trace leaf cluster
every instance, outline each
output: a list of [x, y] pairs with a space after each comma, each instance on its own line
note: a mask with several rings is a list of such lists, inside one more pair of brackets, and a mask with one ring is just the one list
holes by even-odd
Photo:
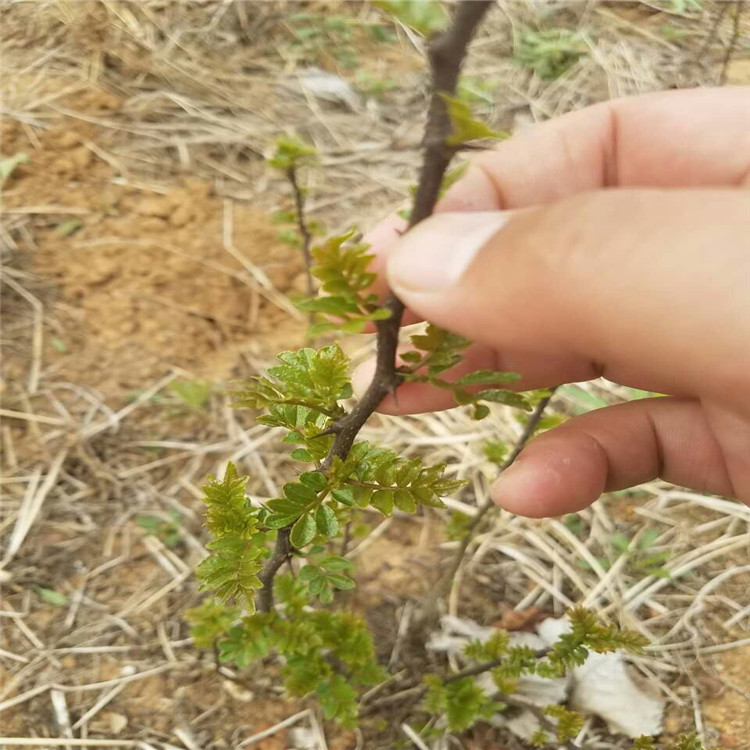
[[380, 307], [377, 295], [370, 290], [377, 275], [367, 269], [374, 256], [367, 252], [369, 245], [351, 241], [357, 231], [353, 229], [346, 233], [332, 237], [311, 249], [315, 263], [311, 268], [311, 274], [321, 282], [321, 288], [325, 295], [300, 302], [297, 306], [303, 311], [316, 314], [316, 319], [309, 331], [310, 335], [316, 335], [337, 329], [350, 333], [360, 333], [368, 321], [386, 320], [390, 314], [387, 309]]
[[471, 343], [463, 337], [430, 324], [424, 332], [410, 337], [414, 349], [399, 355], [405, 364], [398, 369], [405, 381], [425, 383], [450, 391], [457, 405], [472, 405], [474, 419], [482, 419], [490, 413], [487, 403], [498, 403], [526, 410], [532, 409], [528, 399], [521, 394], [498, 387], [515, 382], [520, 378], [517, 374], [487, 370], [479, 370], [448, 381], [440, 375], [458, 364], [463, 360], [463, 350]]
[[239, 477], [234, 465], [229, 462], [222, 482], [211, 476], [203, 488], [206, 507], [206, 525], [212, 533], [214, 539], [206, 545], [211, 553], [198, 567], [196, 571], [202, 590], [212, 590], [221, 601], [234, 600], [239, 606], [249, 611], [254, 611], [253, 592], [262, 587], [257, 575], [262, 566], [262, 559], [268, 554], [264, 544], [267, 539], [261, 528], [264, 511], [251, 506], [245, 494], [246, 477]]
[[444, 29], [447, 24], [448, 17], [441, 3], [434, 0], [374, 0], [375, 4], [406, 26], [425, 36], [429, 36]]
[[282, 658], [284, 686], [291, 696], [315, 694], [327, 719], [337, 719], [345, 728], [356, 724], [360, 689], [384, 679], [384, 675], [376, 660], [374, 646], [365, 622], [351, 613], [309, 609], [307, 602], [306, 581], [283, 575], [276, 578], [276, 594], [281, 604], [280, 611], [254, 614], [237, 620], [237, 611], [216, 603], [206, 604], [189, 612], [193, 636], [201, 646], [216, 642], [220, 660], [245, 668], [274, 652]]
[[[287, 351], [277, 355], [280, 364], [268, 370], [268, 377], [256, 376], [245, 382], [233, 394], [235, 398], [234, 407], [265, 408], [280, 405], [298, 406], [334, 419], [343, 416], [344, 412], [338, 401], [351, 397], [352, 391], [349, 376], [349, 360], [337, 343], [320, 349], [304, 348], [295, 352]], [[271, 415], [275, 414], [286, 424], [276, 425], [267, 420], [260, 422], [274, 426], [286, 426], [293, 413], [284, 411], [276, 413], [271, 408]]]
[[504, 709], [505, 705], [489, 698], [479, 684], [471, 676], [447, 682], [434, 675], [427, 675], [424, 679], [427, 691], [424, 701], [424, 709], [432, 715], [444, 716], [450, 731], [461, 731], [467, 729], [480, 720], [490, 718], [496, 713]]
[[441, 92], [441, 96], [445, 103], [452, 130], [446, 141], [447, 146], [458, 148], [472, 141], [484, 139], [502, 140], [508, 137], [508, 133], [497, 131], [491, 128], [484, 122], [474, 117], [469, 104], [458, 96], [452, 96]]
[[527, 30], [522, 31], [516, 36], [514, 58], [517, 63], [532, 70], [540, 78], [547, 81], [556, 79], [577, 63], [579, 59], [587, 54], [588, 48], [582, 32], [561, 28], [541, 31]]
[[268, 160], [268, 164], [272, 167], [285, 172], [295, 169], [301, 166], [310, 166], [316, 163], [318, 156], [317, 150], [300, 139], [295, 137], [284, 135], [280, 135], [275, 142], [275, 150], [272, 156]]
[[536, 671], [542, 677], [560, 677], [568, 670], [583, 664], [588, 656], [590, 650], [600, 653], [605, 653], [623, 650], [633, 653], [640, 653], [648, 642], [642, 635], [629, 630], [620, 630], [616, 625], [606, 625], [598, 621], [593, 613], [579, 606], [569, 611], [568, 616], [571, 628], [570, 632], [562, 634], [544, 661], [539, 664]]

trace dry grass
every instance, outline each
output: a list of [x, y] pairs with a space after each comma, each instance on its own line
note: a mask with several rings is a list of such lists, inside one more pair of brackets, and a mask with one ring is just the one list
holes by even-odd
[[[251, 475], [250, 491], [261, 500], [275, 495], [291, 471], [277, 433], [232, 410], [216, 390], [201, 408], [189, 409], [170, 384], [194, 376], [173, 362], [131, 397], [71, 380], [49, 343], [68, 330], [77, 304], [61, 295], [33, 260], [50, 218], [87, 217], [97, 207], [38, 203], [35, 199], [6, 212], [2, 231], [4, 360], [0, 524], [6, 536], [2, 562], [2, 745], [159, 748], [282, 747], [355, 747], [357, 742], [323, 726], [313, 709], [297, 712], [280, 701], [272, 679], [259, 677], [251, 693], [233, 683], [231, 671], [192, 649], [182, 614], [200, 600], [191, 571], [205, 554], [199, 486], [207, 472], [220, 472], [230, 459]], [[278, 132], [295, 128], [319, 147], [324, 168], [310, 175], [310, 208], [333, 229], [372, 220], [407, 196], [418, 158], [425, 83], [419, 57], [421, 41], [402, 27], [389, 27], [390, 41], [373, 40], [379, 17], [365, 5], [219, 2], [38, 0], [3, 3], [3, 114], [35, 146], [48, 130], [88, 128], [85, 144], [116, 187], [163, 197], [187, 177], [211, 183], [219, 200], [271, 210], [283, 204], [286, 187], [265, 169], [263, 157]], [[750, 703], [748, 689], [723, 677], [714, 660], [750, 644], [750, 511], [738, 505], [653, 482], [631, 496], [608, 497], [567, 524], [563, 520], [531, 521], [498, 512], [474, 541], [445, 606], [451, 613], [491, 621], [510, 608], [539, 607], [557, 615], [577, 601], [651, 637], [653, 644], [636, 666], [671, 699], [676, 727], [686, 716], [695, 721], [707, 744], [717, 744], [718, 731], [702, 712], [709, 693], [723, 690]], [[528, 2], [503, 3], [475, 45], [468, 74], [493, 86], [479, 91], [477, 107], [493, 126], [512, 131], [605, 98], [678, 86], [719, 82], [726, 50], [733, 37], [732, 10], [708, 1], [679, 13], [680, 3]], [[471, 490], [448, 501], [449, 510], [471, 515], [484, 499], [495, 468], [482, 453], [485, 440], [511, 441], [522, 427], [505, 411], [477, 425], [459, 411], [407, 419], [381, 419], [367, 429], [372, 439], [449, 464], [455, 475], [471, 479]], [[312, 65], [358, 80], [335, 53], [346, 42], [327, 29], [313, 49], [293, 42], [294, 14], [302, 11], [347, 18], [360, 69], [379, 81], [393, 79], [393, 88], [350, 105], [323, 100], [301, 85], [302, 71]], [[584, 31], [589, 53], [554, 82], [544, 82], [512, 62], [513, 30], [550, 23]], [[431, 546], [446, 513], [385, 521], [350, 553], [353, 558], [378, 557], [384, 540], [415, 539], [414, 549], [402, 550], [403, 578], [413, 578], [412, 567], [435, 558]], [[299, 330], [286, 297], [232, 240], [230, 219], [224, 219], [224, 246], [240, 264], [230, 269], [247, 289], [289, 317], [280, 346], [295, 346]], [[611, 541], [616, 532], [639, 537], [655, 528], [654, 549], [668, 551], [668, 579], [647, 574], [631, 558], [614, 554]], [[368, 597], [387, 599], [405, 629], [414, 591], [377, 575], [365, 588]], [[555, 408], [564, 415], [584, 407], [583, 393], [614, 402], [630, 394], [610, 384], [596, 383], [558, 397]], [[267, 355], [250, 341], [237, 348], [234, 375], [263, 367]], [[609, 747], [600, 726], [588, 722], [583, 740]], [[141, 517], [159, 519], [161, 534], [148, 535]], [[739, 49], [747, 51], [747, 20], [741, 19]], [[400, 659], [398, 640], [388, 646], [394, 665]], [[455, 544], [439, 537], [446, 556]]]

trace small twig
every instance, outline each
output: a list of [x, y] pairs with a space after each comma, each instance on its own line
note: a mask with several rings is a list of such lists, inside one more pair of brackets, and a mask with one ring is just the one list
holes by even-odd
[[286, 174], [293, 191], [295, 202], [295, 212], [298, 229], [302, 239], [302, 252], [305, 264], [308, 296], [312, 297], [315, 293], [312, 274], [311, 275], [312, 259], [311, 252], [312, 234], [307, 224], [305, 213], [305, 199], [304, 192], [299, 184], [296, 167], [292, 166], [287, 169]]
[[732, 35], [726, 48], [719, 79], [719, 85], [725, 85], [729, 66], [731, 62], [733, 54], [736, 48], [740, 33], [740, 21], [742, 10], [742, 0], [735, 0], [735, 8], [733, 18], [733, 24]]
[[[492, 499], [488, 498], [479, 508], [469, 524], [448, 570], [433, 589], [431, 594], [425, 605], [426, 612], [434, 615], [437, 611], [437, 603], [439, 599], [447, 594], [458, 571], [476, 531], [488, 513], [496, 507]], [[543, 416], [546, 409], [555, 392], [556, 388], [552, 388], [548, 395], [539, 401], [527, 422], [513, 449], [503, 463], [500, 473], [510, 467], [514, 462], [536, 429]]]
[[[420, 699], [427, 691], [427, 686], [420, 683], [412, 684], [397, 692], [367, 705], [360, 713], [360, 715], [368, 715], [386, 706], [396, 703], [402, 703], [407, 700], [414, 702]], [[490, 671], [503, 664], [507, 657], [502, 657], [497, 659], [467, 667], [443, 679], [443, 684], [449, 684], [468, 677], [475, 677]], [[549, 652], [548, 648], [537, 650], [535, 657], [542, 658]], [[510, 699], [504, 696], [499, 699], [510, 705]]]
[[696, 60], [699, 66], [712, 45], [716, 37], [719, 28], [729, 8], [729, 3], [722, 3], [718, 9], [713, 22], [708, 32], [705, 37], [704, 41], [696, 55]]

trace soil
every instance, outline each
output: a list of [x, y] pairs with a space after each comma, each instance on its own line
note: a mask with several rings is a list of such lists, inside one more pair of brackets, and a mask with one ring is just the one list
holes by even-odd
[[36, 134], [33, 143], [19, 123], [10, 120], [3, 125], [2, 140], [4, 154], [28, 153], [30, 162], [15, 169], [4, 197], [6, 212], [30, 215], [34, 241], [25, 248], [29, 267], [47, 286], [46, 300], [59, 326], [58, 335], [46, 337], [45, 358], [56, 378], [95, 388], [107, 397], [117, 398], [156, 381], [177, 367], [193, 376], [221, 381], [239, 374], [243, 358], [262, 357], [301, 341], [302, 322], [263, 296], [265, 291], [248, 273], [241, 262], [227, 250], [224, 237], [226, 212], [231, 212], [232, 234], [229, 241], [244, 262], [266, 277], [274, 289], [285, 294], [304, 291], [303, 263], [299, 251], [278, 241], [278, 228], [250, 205], [225, 201], [214, 194], [211, 184], [188, 178], [167, 187], [142, 188], [117, 179], [116, 169], [96, 153], [107, 146], [107, 136], [91, 125], [69, 119]]
[[721, 747], [736, 750], [750, 750], [750, 665], [750, 646], [743, 646], [720, 655], [717, 661], [717, 686], [716, 695], [706, 700], [703, 705], [704, 718], [709, 725], [717, 728], [720, 732], [719, 743]]

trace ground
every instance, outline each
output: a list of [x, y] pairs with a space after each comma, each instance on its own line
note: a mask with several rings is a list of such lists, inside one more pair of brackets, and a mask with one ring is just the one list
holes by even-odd
[[[3, 6], [3, 88], [2, 159], [25, 154], [3, 185], [2, 527], [7, 537], [2, 568], [2, 735], [6, 738], [96, 738], [155, 747], [230, 748], [296, 713], [307, 735], [280, 727], [252, 746], [266, 749], [314, 747], [383, 747], [365, 725], [365, 740], [323, 722], [311, 703], [291, 704], [281, 698], [272, 672], [238, 676], [191, 646], [183, 613], [201, 600], [192, 571], [205, 554], [199, 485], [230, 457], [250, 476], [249, 492], [260, 499], [272, 497], [290, 474], [284, 446], [248, 414], [228, 408], [227, 382], [262, 371], [277, 351], [304, 343], [305, 320], [291, 302], [305, 290], [300, 250], [285, 243], [273, 212], [289, 208], [289, 187], [264, 164], [276, 134], [294, 129], [319, 147], [322, 163], [307, 175], [309, 213], [332, 230], [368, 225], [408, 197], [418, 161], [426, 89], [418, 38], [361, 3], [125, 2], [40, 2]], [[707, 746], [750, 749], [750, 654], [748, 638], [750, 519], [740, 506], [654, 482], [635, 493], [609, 497], [576, 519], [530, 522], [499, 513], [478, 540], [446, 606], [454, 614], [512, 628], [517, 611], [560, 615], [567, 600], [583, 601], [607, 618], [648, 633], [655, 645], [637, 665], [669, 698], [668, 733], [696, 726]], [[747, 20], [734, 24], [734, 4], [689, 2], [506, 4], [493, 15], [472, 53], [464, 82], [478, 112], [498, 128], [513, 131], [604, 98], [682, 86], [749, 82]], [[428, 591], [451, 547], [442, 512], [381, 523], [375, 540], [352, 540], [359, 587], [349, 605], [369, 616], [380, 655], [407, 671], [424, 665], [394, 634]], [[460, 411], [420, 418], [378, 420], [369, 428], [372, 438], [449, 463], [452, 472], [475, 480], [450, 508], [471, 514], [496, 468], [482, 453], [486, 440], [511, 441], [521, 428], [514, 416], [501, 411], [479, 426]], [[555, 80], [544, 80], [514, 60], [513, 28], [583, 29], [588, 52]], [[659, 531], [654, 547], [667, 552], [672, 579], [655, 578], [633, 561], [608, 578], [581, 564], [581, 548], [597, 559], [612, 556], [614, 534], [636, 535], [645, 526]], [[603, 382], [560, 392], [555, 408], [562, 416], [632, 395]], [[347, 95], [332, 99], [306, 84], [313, 67], [350, 84]], [[505, 747], [502, 733], [483, 727], [463, 739], [466, 747]], [[619, 743], [594, 722], [587, 735], [607, 747]], [[364, 345], [350, 340], [346, 349], [361, 357]]]

